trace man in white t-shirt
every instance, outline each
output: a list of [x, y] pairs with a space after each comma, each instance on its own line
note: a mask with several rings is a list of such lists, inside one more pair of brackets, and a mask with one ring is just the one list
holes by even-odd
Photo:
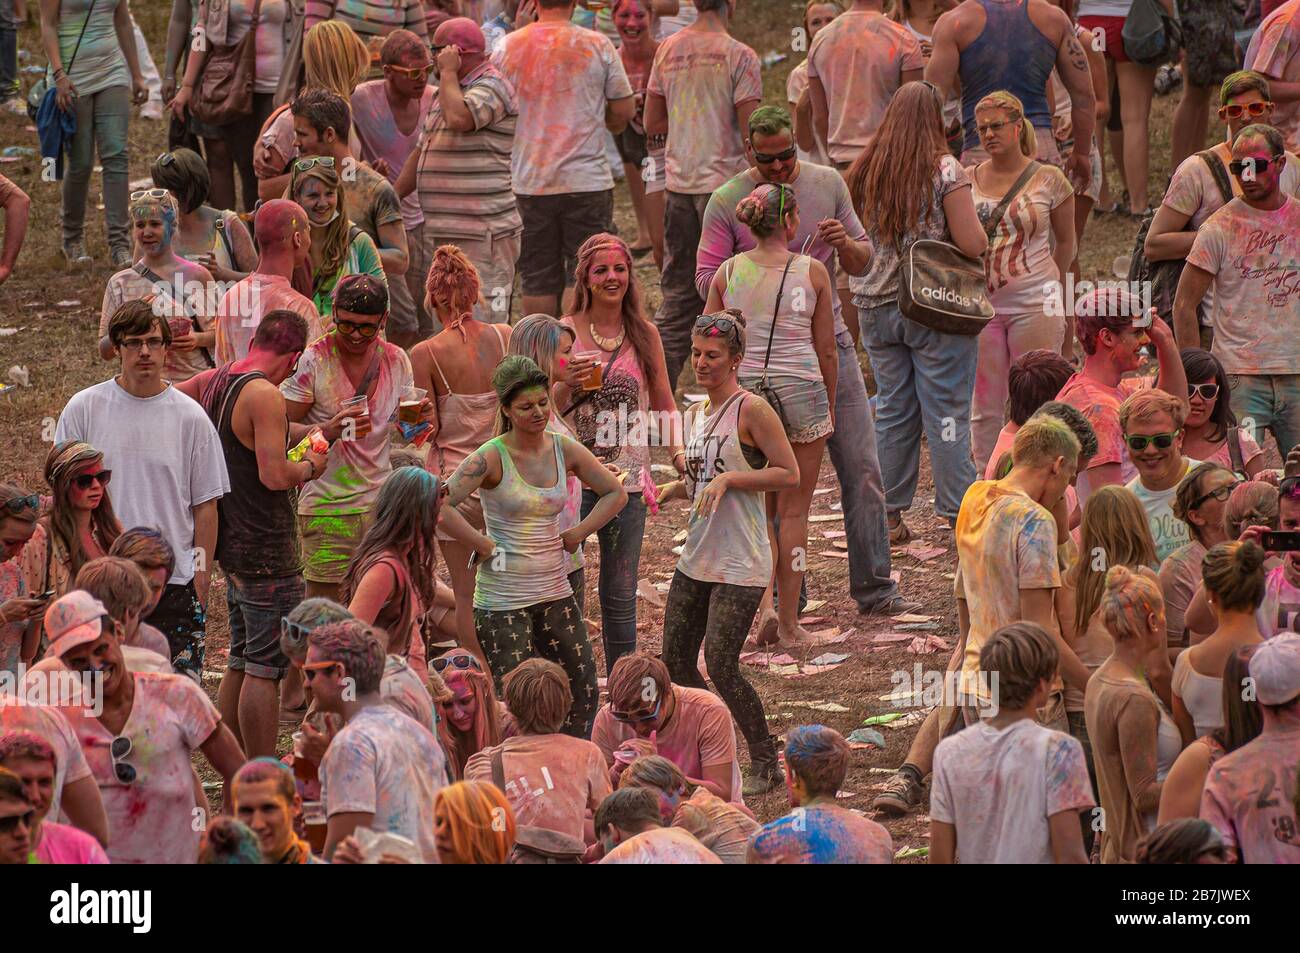
[[1157, 558], [1161, 562], [1179, 547], [1190, 541], [1187, 524], [1173, 514], [1172, 505], [1179, 483], [1199, 462], [1186, 457], [1182, 451], [1187, 404], [1162, 391], [1144, 388], [1127, 398], [1120, 407], [1120, 425], [1128, 452], [1138, 474], [1125, 485], [1139, 499], [1147, 515]]
[[1096, 807], [1083, 750], [1076, 738], [1037, 724], [1036, 712], [1048, 701], [1060, 659], [1054, 640], [1035, 622], [1016, 622], [995, 632], [980, 651], [980, 669], [991, 678], [996, 672], [999, 707], [996, 714], [940, 741], [935, 751], [931, 806], [930, 861], [937, 864], [1046, 863], [1088, 863], [1078, 813]]
[[664, 299], [657, 316], [670, 384], [674, 386], [690, 352], [691, 327], [705, 305], [696, 287], [696, 249], [699, 244], [705, 210], [712, 192], [748, 167], [745, 146], [750, 116], [763, 97], [758, 56], [751, 48], [728, 35], [728, 24], [737, 0], [697, 0], [698, 19], [662, 42], [656, 53], [647, 85], [644, 119], [647, 136], [667, 135], [665, 154], [666, 192], [664, 216], [665, 254], [661, 284]]
[[122, 367], [119, 376], [76, 393], [64, 408], [55, 430], [54, 441], [80, 440], [103, 452], [104, 469], [118, 471], [113, 486], [114, 508], [124, 527], [158, 527], [176, 554], [176, 567], [149, 622], [167, 635], [175, 669], [197, 679], [203, 667], [207, 600], [218, 525], [217, 502], [230, 488], [219, 437], [203, 409], [162, 378], [164, 359], [172, 336], [167, 321], [156, 314], [149, 300], [135, 300], [122, 304], [109, 321], [107, 335]]
[[636, 114], [635, 98], [618, 53], [606, 36], [570, 23], [576, 0], [536, 0], [537, 21], [506, 35], [492, 55], [492, 62], [518, 93], [518, 120], [512, 157], [513, 186], [523, 228], [519, 266], [523, 296], [523, 313], [558, 314], [564, 288], [571, 284], [577, 249], [589, 236], [610, 230], [613, 211], [613, 178], [605, 149], [607, 129], [617, 135]]
[[1239, 182], [1243, 193], [1212, 215], [1199, 228], [1180, 279], [1174, 305], [1174, 325], [1180, 347], [1198, 345], [1197, 306], [1212, 287], [1215, 305], [1212, 321], [1215, 331], [1212, 350], [1230, 377], [1232, 411], [1246, 428], [1269, 427], [1283, 453], [1300, 442], [1300, 289], [1300, 201], [1281, 191], [1286, 152], [1282, 134], [1273, 127], [1255, 124], [1242, 130], [1233, 144], [1229, 170]]

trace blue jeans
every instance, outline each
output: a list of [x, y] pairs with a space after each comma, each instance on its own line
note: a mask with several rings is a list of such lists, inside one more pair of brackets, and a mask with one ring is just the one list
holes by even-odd
[[1262, 442], [1264, 427], [1272, 431], [1282, 458], [1300, 441], [1300, 374], [1280, 375], [1247, 375], [1229, 374], [1230, 404], [1240, 426], [1258, 442]]
[[[644, 536], [646, 508], [641, 492], [629, 493], [627, 504], [613, 520], [597, 532], [600, 556], [598, 587], [601, 614], [601, 626], [607, 674], [619, 657], [636, 650], [636, 612], [639, 559]], [[599, 498], [593, 491], [584, 488], [581, 509], [582, 518], [586, 519]]]
[[127, 133], [130, 114], [130, 89], [125, 86], [113, 86], [90, 95], [79, 95], [75, 101], [77, 128], [70, 150], [62, 186], [62, 239], [64, 244], [83, 240], [89, 185], [97, 150], [102, 168], [102, 186], [109, 249], [132, 248], [128, 211], [128, 146]]
[[278, 681], [287, 673], [289, 661], [280, 648], [280, 623], [305, 597], [305, 584], [301, 575], [275, 576], [257, 576], [227, 573], [227, 596], [230, 637], [228, 669], [244, 671], [249, 676]]
[[861, 338], [869, 356], [877, 386], [876, 412], [879, 435], [879, 457], [885, 485], [886, 507], [891, 514], [907, 510], [912, 505], [919, 474], [921, 436], [923, 428], [930, 452], [935, 494], [934, 510], [939, 516], [955, 521], [965, 491], [977, 479], [971, 455], [970, 418], [978, 350], [978, 337], [941, 334], [903, 317], [895, 304], [891, 303], [859, 311]]
[[856, 350], [849, 332], [843, 330], [837, 337], [839, 362], [835, 414], [836, 428], [826, 444], [840, 487], [847, 543], [850, 594], [861, 609], [866, 610], [897, 595], [897, 586], [890, 578], [891, 566], [880, 459], [877, 454], [877, 435]]

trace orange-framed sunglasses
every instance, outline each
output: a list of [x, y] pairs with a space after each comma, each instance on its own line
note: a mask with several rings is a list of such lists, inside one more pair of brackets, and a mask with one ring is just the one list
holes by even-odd
[[1256, 102], [1244, 104], [1229, 104], [1219, 107], [1218, 112], [1220, 119], [1239, 119], [1243, 114], [1253, 118], [1257, 118], [1273, 108], [1274, 104], [1270, 101]]
[[340, 663], [336, 661], [324, 661], [315, 663], [304, 663], [302, 667], [305, 681], [309, 683], [313, 681], [316, 674], [338, 666]]

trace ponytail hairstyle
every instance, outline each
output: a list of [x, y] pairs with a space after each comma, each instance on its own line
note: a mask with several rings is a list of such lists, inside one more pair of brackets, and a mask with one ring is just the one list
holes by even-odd
[[555, 367], [555, 360], [566, 338], [576, 343], [576, 335], [573, 329], [548, 315], [537, 313], [523, 317], [512, 331], [507, 349], [507, 355], [521, 355], [533, 361], [545, 372], [553, 377], [558, 375], [559, 369]]
[[798, 209], [793, 188], [782, 184], [762, 183], [737, 204], [735, 212], [737, 219], [749, 228], [756, 239], [766, 238], [785, 226], [789, 216]]
[[1106, 629], [1115, 641], [1129, 641], [1141, 637], [1149, 615], [1153, 613], [1163, 614], [1163, 598], [1156, 575], [1147, 566], [1134, 569], [1115, 564], [1108, 572], [1106, 578], [1106, 588], [1100, 605]]
[[1245, 528], [1254, 525], [1265, 525], [1276, 531], [1279, 523], [1280, 509], [1280, 497], [1278, 488], [1262, 481], [1248, 481], [1237, 486], [1230, 496], [1224, 511], [1224, 527], [1230, 539], [1238, 539]]
[[1106, 572], [1095, 569], [1094, 553], [1104, 554], [1106, 565], [1134, 568], [1158, 564], [1146, 513], [1137, 497], [1126, 487], [1108, 484], [1090, 495], [1084, 507], [1080, 528], [1080, 555], [1072, 571], [1076, 591], [1075, 632], [1084, 632], [1103, 599], [1108, 579]]
[[[621, 309], [624, 331], [642, 371], [649, 392], [653, 394], [660, 383], [660, 363], [652, 359], [652, 355], [663, 350], [656, 330], [645, 314], [642, 291], [635, 273], [632, 252], [623, 239], [608, 233], [599, 233], [588, 238], [578, 250], [572, 303], [569, 315], [583, 314], [591, 307], [592, 296], [589, 285], [590, 275], [597, 255], [602, 252], [615, 251], [624, 259], [628, 276], [628, 282]], [[669, 391], [676, 383], [669, 381]]]
[[495, 435], [503, 434], [511, 429], [511, 424], [505, 410], [520, 391], [532, 388], [542, 388], [550, 395], [550, 379], [533, 360], [521, 355], [507, 355], [498, 365], [492, 376], [492, 385], [498, 399], [498, 405]]
[[1022, 153], [1031, 158], [1037, 156], [1037, 138], [1032, 124], [1026, 119], [1023, 105], [1020, 99], [1007, 90], [998, 90], [983, 97], [975, 106], [975, 113], [990, 109], [999, 109], [1010, 113], [1013, 121], [1020, 121], [1019, 147]]
[[480, 276], [474, 265], [457, 245], [446, 244], [435, 249], [425, 283], [426, 295], [426, 307], [431, 311], [438, 311], [437, 298], [446, 299], [448, 309], [452, 312], [451, 321], [456, 327], [462, 321], [472, 317], [473, 308], [482, 302]]
[[1212, 595], [1219, 606], [1226, 611], [1254, 612], [1262, 602], [1265, 590], [1265, 578], [1263, 566], [1265, 558], [1264, 550], [1253, 542], [1230, 541], [1214, 545], [1202, 559], [1202, 576], [1208, 596]]

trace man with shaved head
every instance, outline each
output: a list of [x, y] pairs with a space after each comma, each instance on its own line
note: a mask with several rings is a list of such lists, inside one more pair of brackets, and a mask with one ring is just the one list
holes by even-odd
[[[435, 92], [427, 81], [434, 64], [425, 40], [406, 30], [397, 30], [386, 37], [380, 53], [384, 77], [358, 85], [351, 98], [353, 125], [361, 145], [361, 158], [394, 184], [410, 155], [414, 153]], [[408, 267], [401, 281], [390, 281], [391, 311], [385, 334], [390, 342], [408, 348], [433, 333], [433, 320], [423, 306], [425, 278], [431, 249], [420, 240], [424, 219], [418, 196], [411, 194], [401, 198], [401, 215], [408, 245]]]
[[294, 201], [277, 199], [263, 204], [257, 211], [254, 224], [259, 257], [256, 269], [229, 289], [218, 304], [216, 315], [216, 360], [219, 365], [246, 358], [254, 334], [264, 315], [275, 310], [289, 310], [302, 316], [308, 324], [308, 343], [322, 336], [326, 330], [312, 301], [292, 288], [291, 280], [294, 269], [308, 261], [310, 248], [310, 226], [305, 211]]
[[423, 212], [422, 243], [428, 254], [442, 244], [458, 245], [478, 270], [487, 306], [476, 306], [475, 318], [500, 323], [508, 320], [522, 225], [512, 188], [511, 161], [518, 109], [514, 88], [488, 59], [482, 30], [469, 18], [457, 17], [441, 22], [434, 34], [437, 80], [434, 95], [415, 148], [411, 152], [395, 183], [399, 196], [415, 198]]

